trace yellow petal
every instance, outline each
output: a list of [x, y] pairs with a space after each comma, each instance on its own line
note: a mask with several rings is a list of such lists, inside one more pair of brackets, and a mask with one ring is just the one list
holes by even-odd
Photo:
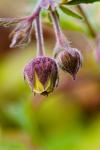
[[46, 83], [45, 90], [45, 91], [49, 92], [52, 91], [53, 86], [52, 82], [53, 83], [50, 77], [49, 77]]
[[45, 85], [45, 90], [46, 90], [50, 87], [51, 83], [51, 82], [49, 77]]
[[43, 84], [41, 83], [36, 72], [35, 71], [34, 82], [34, 92], [37, 93], [41, 93], [45, 91]]

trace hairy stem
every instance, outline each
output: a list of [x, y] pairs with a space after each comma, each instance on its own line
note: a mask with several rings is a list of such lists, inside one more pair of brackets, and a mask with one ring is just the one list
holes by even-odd
[[82, 6], [83, 5], [77, 5], [77, 7], [80, 13], [81, 13], [85, 20], [84, 20], [92, 36], [95, 37], [97, 36], [97, 34], [95, 30], [89, 20]]
[[36, 18], [35, 26], [36, 32], [37, 48], [37, 56], [44, 56], [45, 54], [44, 47], [43, 34], [42, 28], [40, 15], [39, 14]]
[[50, 15], [51, 13], [51, 16], [53, 23], [55, 34], [56, 38], [56, 42], [61, 45], [65, 47], [69, 47], [69, 42], [68, 42], [66, 37], [65, 36], [62, 31], [59, 23], [59, 19], [56, 11], [51, 11]]

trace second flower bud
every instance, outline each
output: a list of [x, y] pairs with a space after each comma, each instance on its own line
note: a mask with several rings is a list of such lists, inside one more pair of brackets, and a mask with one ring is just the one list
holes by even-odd
[[83, 58], [80, 52], [81, 51], [79, 51], [75, 48], [68, 47], [67, 49], [66, 49], [62, 47], [56, 47], [55, 52], [55, 57], [57, 61], [58, 64], [62, 70], [67, 72], [71, 74], [73, 77], [74, 80], [76, 77], [76, 75], [78, 71], [82, 65], [82, 62]]

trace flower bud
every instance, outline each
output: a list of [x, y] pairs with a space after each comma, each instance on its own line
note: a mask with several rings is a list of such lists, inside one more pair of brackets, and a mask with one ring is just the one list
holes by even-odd
[[44, 95], [48, 95], [50, 93], [54, 90], [55, 86], [57, 86], [58, 82], [58, 70], [56, 62], [51, 58], [47, 57], [38, 57], [30, 61], [30, 63], [25, 66], [24, 71], [24, 76], [33, 92], [35, 93], [33, 94], [38, 93]]
[[15, 29], [14, 29], [10, 35], [11, 39], [12, 37], [12, 42], [10, 46], [11, 48], [16, 47], [22, 47], [29, 43], [30, 42], [30, 38], [32, 29], [32, 22], [26, 19], [26, 20], [19, 22]]
[[59, 52], [55, 54], [55, 56], [57, 60], [57, 62], [61, 69], [69, 73], [73, 76], [73, 80], [74, 78], [75, 80], [76, 74], [81, 66], [82, 66], [82, 56], [80, 52], [75, 48], [70, 48], [69, 46], [68, 50], [64, 50], [60, 51], [61, 49], [57, 51]]

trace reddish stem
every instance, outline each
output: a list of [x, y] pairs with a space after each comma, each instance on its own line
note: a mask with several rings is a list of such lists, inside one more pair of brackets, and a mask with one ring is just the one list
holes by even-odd
[[56, 11], [51, 11], [51, 15], [53, 23], [55, 33], [57, 44], [58, 44], [64, 47], [69, 47], [69, 43], [67, 39], [63, 33], [60, 27], [59, 23], [59, 19], [57, 15]]
[[44, 46], [43, 33], [42, 28], [40, 15], [38, 15], [36, 19], [35, 25], [36, 33], [37, 44], [37, 48], [38, 52], [37, 50], [37, 56], [44, 56], [45, 54]]

